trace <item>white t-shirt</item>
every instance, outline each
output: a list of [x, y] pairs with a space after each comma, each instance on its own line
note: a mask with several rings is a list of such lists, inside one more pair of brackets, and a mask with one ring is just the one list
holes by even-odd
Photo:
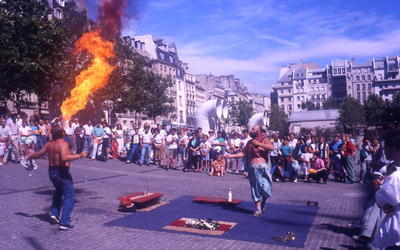
[[161, 135], [163, 139], [167, 138], [167, 134], [166, 130], [162, 129], [161, 129], [159, 134]]
[[301, 159], [304, 161], [310, 162], [310, 160], [313, 156], [313, 154], [309, 153], [304, 153], [301, 155]]
[[280, 149], [282, 145], [281, 141], [279, 139], [275, 142], [273, 139], [273, 145], [274, 149], [272, 150], [270, 155], [273, 156], [279, 156], [281, 154]]
[[65, 130], [66, 134], [69, 136], [73, 135], [74, 134], [74, 130], [72, 126], [71, 124], [71, 126], [67, 126]]
[[297, 144], [298, 140], [296, 139], [292, 139], [294, 140], [289, 141], [288, 145], [293, 149], [291, 150], [294, 150]]
[[163, 135], [159, 134], [157, 134], [156, 136], [155, 134], [154, 141], [156, 144], [163, 144], [164, 140], [164, 139]]
[[165, 140], [169, 143], [172, 143], [167, 145], [169, 145], [169, 149], [177, 149], [178, 147], [177, 143], [178, 137], [178, 135], [176, 134], [173, 135], [171, 134], [167, 136], [167, 140]]
[[239, 138], [234, 138], [236, 139], [231, 139], [231, 140], [230, 142], [233, 147], [238, 148], [240, 147], [241, 143], [241, 139]]
[[34, 131], [30, 128], [32, 127], [26, 126], [24, 127], [20, 127], [19, 130], [19, 134], [22, 136], [30, 136], [30, 134]]
[[92, 125], [88, 126], [90, 125], [86, 124], [83, 126], [84, 132], [85, 135], [90, 136], [92, 135], [93, 127]]
[[141, 132], [142, 143], [143, 142], [145, 144], [151, 144], [152, 142], [152, 135], [150, 131], [147, 132], [147, 133], [145, 131]]
[[109, 127], [105, 127], [104, 129], [105, 135], [104, 134], [103, 138], [110, 138], [110, 136], [112, 133], [111, 129]]

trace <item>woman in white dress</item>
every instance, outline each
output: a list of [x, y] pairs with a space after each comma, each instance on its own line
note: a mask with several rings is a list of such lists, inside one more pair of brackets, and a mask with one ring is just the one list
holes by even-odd
[[122, 125], [120, 124], [119, 124], [113, 129], [114, 137], [116, 140], [118, 144], [118, 154], [121, 156], [124, 150], [124, 141]]

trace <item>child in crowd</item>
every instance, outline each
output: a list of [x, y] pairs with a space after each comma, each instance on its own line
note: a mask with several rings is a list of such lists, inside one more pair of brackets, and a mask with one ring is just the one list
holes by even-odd
[[311, 148], [310, 147], [306, 147], [304, 153], [302, 153], [301, 158], [302, 163], [301, 166], [301, 172], [304, 177], [307, 176], [308, 173], [310, 169], [311, 157], [312, 159], [313, 155], [311, 152]]
[[215, 174], [218, 176], [224, 176], [225, 174], [225, 160], [223, 158], [223, 154], [219, 154], [216, 160], [212, 162], [212, 168], [210, 173], [208, 174], [211, 176], [213, 176]]

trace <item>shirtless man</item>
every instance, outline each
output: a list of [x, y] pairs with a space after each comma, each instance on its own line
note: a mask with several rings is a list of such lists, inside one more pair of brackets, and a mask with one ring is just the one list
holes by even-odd
[[68, 143], [64, 141], [65, 133], [64, 129], [59, 126], [55, 126], [51, 132], [52, 136], [52, 140], [46, 144], [41, 150], [28, 156], [28, 159], [38, 158], [47, 153], [49, 161], [49, 177], [55, 188], [51, 209], [51, 217], [50, 217], [52, 224], [59, 224], [59, 230], [68, 230], [74, 228], [70, 223], [70, 216], [72, 212], [74, 204], [74, 196], [73, 181], [69, 170], [71, 161], [83, 158], [87, 156], [87, 152], [83, 152], [79, 154], [71, 154]]
[[243, 151], [235, 154], [225, 155], [226, 158], [239, 158], [246, 157], [249, 162], [248, 170], [249, 180], [251, 188], [251, 193], [254, 203], [255, 201], [256, 210], [252, 215], [256, 217], [262, 215], [264, 211], [267, 198], [270, 198], [272, 193], [272, 186], [271, 167], [269, 163], [267, 162], [269, 151], [273, 151], [274, 147], [269, 138], [267, 138], [266, 134], [262, 132], [260, 126], [254, 125], [251, 130], [250, 135], [252, 139], [246, 145]]

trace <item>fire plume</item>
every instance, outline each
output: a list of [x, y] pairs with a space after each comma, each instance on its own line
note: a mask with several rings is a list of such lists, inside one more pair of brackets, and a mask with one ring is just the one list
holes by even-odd
[[114, 45], [113, 43], [102, 38], [100, 34], [100, 30], [94, 30], [94, 31], [83, 34], [81, 38], [76, 43], [74, 52], [75, 54], [87, 50], [93, 57], [91, 64], [86, 70], [81, 71], [79, 75], [76, 78], [76, 84], [74, 88], [71, 92], [71, 96], [62, 103], [61, 109], [62, 115], [65, 120], [70, 120], [71, 117], [79, 111], [85, 108], [90, 95], [97, 90], [104, 87], [107, 83], [111, 74], [115, 67], [108, 62], [110, 59], [115, 58]]
[[74, 54], [77, 54], [86, 51], [92, 56], [91, 62], [87, 69], [83, 70], [76, 78], [75, 87], [71, 90], [70, 97], [64, 100], [61, 106], [61, 112], [64, 120], [68, 120], [79, 111], [85, 108], [91, 94], [97, 90], [103, 88], [107, 83], [112, 72], [116, 66], [110, 64], [110, 60], [116, 57], [114, 49], [116, 35], [121, 31], [121, 15], [126, 3], [126, 0], [103, 0], [100, 7], [99, 18], [99, 27], [92, 31], [83, 34], [75, 43]]

